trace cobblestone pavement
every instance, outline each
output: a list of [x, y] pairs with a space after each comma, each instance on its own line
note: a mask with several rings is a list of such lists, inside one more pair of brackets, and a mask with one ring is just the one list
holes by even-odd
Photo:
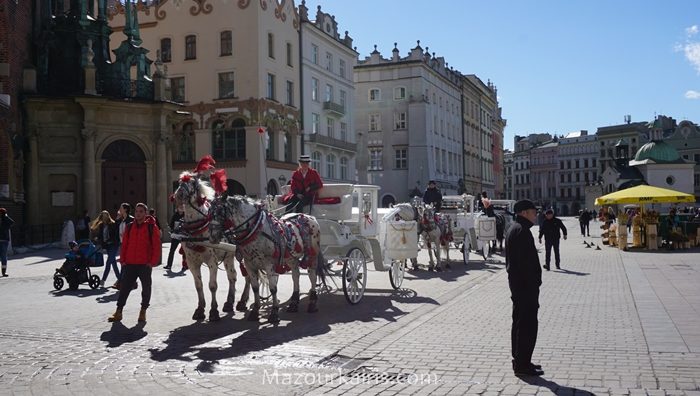
[[[544, 273], [541, 300], [539, 338], [534, 357], [547, 371], [542, 379], [518, 379], [510, 369], [510, 302], [506, 274], [498, 255], [491, 262], [475, 261], [467, 266], [454, 262], [452, 271], [436, 274], [424, 271], [407, 275], [402, 291], [391, 291], [387, 274], [369, 271], [367, 295], [358, 306], [348, 306], [341, 292], [322, 294], [318, 313], [282, 313], [280, 325], [247, 322], [239, 311], [217, 323], [193, 322], [190, 317], [197, 303], [190, 273], [176, 274], [155, 268], [152, 304], [146, 325], [137, 325], [139, 290], [130, 296], [123, 323], [108, 324], [106, 318], [115, 308], [116, 294], [108, 289], [91, 290], [85, 284], [77, 291], [54, 291], [50, 281], [61, 251], [40, 251], [10, 260], [10, 277], [0, 281], [0, 394], [231, 394], [503, 394], [677, 394], [700, 395], [700, 266], [697, 251], [625, 252], [602, 246], [600, 251], [584, 247], [574, 219], [565, 219], [571, 238], [562, 243], [562, 269]], [[282, 276], [279, 295], [283, 301], [291, 295], [291, 278]], [[219, 303], [221, 307], [227, 286], [223, 274], [219, 273]], [[599, 244], [599, 237], [584, 238]], [[427, 263], [427, 254], [421, 255], [420, 262]], [[308, 287], [308, 280], [302, 282], [302, 291]]]

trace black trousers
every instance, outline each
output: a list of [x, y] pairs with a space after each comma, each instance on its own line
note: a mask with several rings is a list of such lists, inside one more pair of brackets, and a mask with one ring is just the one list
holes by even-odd
[[580, 227], [582, 236], [590, 235], [589, 223], [587, 222], [583, 223], [580, 223]]
[[172, 267], [174, 256], [174, 255], [177, 251], [177, 250], [178, 245], [179, 247], [180, 241], [176, 239], [171, 239], [170, 249], [169, 251], [167, 263], [167, 267]]
[[289, 201], [286, 207], [285, 213], [303, 213], [304, 207], [308, 205], [311, 201], [311, 198], [305, 196], [300, 199], [295, 195]]
[[142, 297], [141, 306], [144, 309], [148, 308], [150, 303], [152, 280], [151, 276], [152, 272], [152, 267], [148, 264], [129, 264], [127, 265], [122, 265], [122, 269], [119, 293], [117, 304], [117, 308], [123, 308], [126, 302], [134, 284], [138, 278], [141, 282], [142, 286], [141, 293]]
[[560, 257], [559, 246], [560, 238], [555, 238], [557, 239], [549, 240], [545, 239], [546, 259], [545, 258], [546, 264], [545, 264], [548, 268], [550, 265], [551, 253], [552, 247], [554, 250], [556, 268], [560, 266]]
[[515, 367], [526, 368], [531, 364], [533, 354], [536, 343], [538, 328], [538, 319], [537, 317], [539, 305], [538, 301], [539, 289], [534, 289], [529, 291], [513, 293], [511, 297], [513, 303], [511, 337], [512, 356]]

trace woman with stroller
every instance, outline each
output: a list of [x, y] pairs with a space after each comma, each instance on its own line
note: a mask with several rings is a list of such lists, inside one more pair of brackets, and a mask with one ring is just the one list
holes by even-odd
[[[104, 286], [106, 280], [112, 267], [118, 280], [120, 277], [120, 273], [116, 258], [119, 247], [119, 230], [117, 224], [111, 217], [108, 211], [103, 210], [100, 214], [90, 225], [90, 229], [93, 243], [100, 249], [106, 250], [107, 256], [107, 260], [101, 280], [101, 286]], [[102, 258], [102, 252], [99, 252], [99, 258]]]

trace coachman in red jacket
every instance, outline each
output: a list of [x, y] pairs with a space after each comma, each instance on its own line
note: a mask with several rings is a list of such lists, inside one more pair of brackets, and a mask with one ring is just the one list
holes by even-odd
[[138, 278], [142, 284], [142, 296], [141, 307], [138, 322], [146, 322], [146, 310], [150, 304], [152, 280], [151, 275], [153, 266], [157, 266], [160, 261], [161, 248], [160, 231], [153, 217], [147, 215], [148, 208], [144, 203], [138, 203], [135, 210], [134, 221], [127, 225], [124, 232], [121, 247], [120, 260], [122, 264], [121, 283], [115, 314], [108, 318], [108, 322], [117, 322], [122, 320], [122, 311], [133, 285]]
[[308, 155], [302, 155], [299, 159], [299, 168], [293, 173], [291, 181], [291, 191], [283, 198], [283, 202], [287, 205], [286, 213], [295, 212], [302, 213], [304, 206], [312, 203], [318, 191], [323, 185], [323, 183], [318, 172], [309, 166], [311, 160]]

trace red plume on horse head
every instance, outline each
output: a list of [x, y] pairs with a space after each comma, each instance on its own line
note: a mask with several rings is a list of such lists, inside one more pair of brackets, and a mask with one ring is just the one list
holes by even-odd
[[219, 169], [210, 175], [210, 181], [211, 179], [212, 186], [217, 194], [221, 194], [228, 190], [227, 183], [227, 177], [225, 169]]
[[216, 161], [215, 161], [211, 155], [205, 155], [205, 156], [201, 158], [193, 172], [198, 173], [206, 171], [215, 168]]

